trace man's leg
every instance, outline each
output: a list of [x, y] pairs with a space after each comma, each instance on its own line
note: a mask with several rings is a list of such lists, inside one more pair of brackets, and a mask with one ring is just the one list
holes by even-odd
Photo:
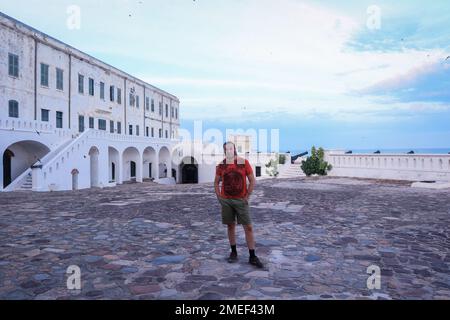
[[249, 263], [258, 267], [259, 268], [263, 268], [263, 265], [255, 253], [255, 242], [254, 237], [253, 228], [251, 224], [247, 225], [243, 225], [244, 230], [247, 244], [249, 251], [249, 255], [250, 255], [249, 259]]
[[231, 223], [227, 225], [228, 229], [228, 236], [230, 244], [230, 246], [236, 246], [236, 225], [235, 223]]
[[249, 250], [255, 250], [255, 241], [254, 239], [253, 228], [251, 224], [249, 225], [243, 225], [244, 230], [247, 244]]
[[238, 260], [237, 256], [236, 239], [236, 224], [234, 223], [229, 223], [228, 225], [227, 223], [228, 231], [228, 236], [231, 249], [231, 251], [230, 255], [228, 259], [228, 262], [232, 263], [237, 261]]

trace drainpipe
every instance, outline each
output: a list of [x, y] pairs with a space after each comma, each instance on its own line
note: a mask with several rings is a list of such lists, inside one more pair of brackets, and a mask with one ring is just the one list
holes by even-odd
[[71, 76], [72, 70], [71, 66], [72, 62], [72, 56], [73, 55], [69, 54], [69, 75], [68, 92], [68, 103], [69, 121], [69, 131], [71, 128]]
[[146, 135], [146, 123], [145, 119], [146, 107], [147, 106], [146, 103], [146, 90], [145, 86], [143, 86], [144, 88], [143, 106], [143, 128], [144, 138]]
[[124, 106], [124, 116], [123, 131], [125, 135], [127, 135], [127, 131], [128, 129], [126, 116], [127, 106], [127, 98], [128, 98], [126, 86], [126, 78], [124, 78], [124, 92], [123, 96]]
[[35, 48], [34, 53], [34, 119], [36, 122], [37, 118], [37, 47], [38, 43], [36, 38], [34, 38], [34, 44]]

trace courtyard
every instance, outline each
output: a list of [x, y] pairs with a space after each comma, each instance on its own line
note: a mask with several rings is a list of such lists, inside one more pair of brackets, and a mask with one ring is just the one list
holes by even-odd
[[[259, 180], [250, 202], [257, 246], [256, 253], [266, 265], [265, 269], [256, 269], [248, 263], [248, 253], [242, 228], [237, 228], [239, 263], [229, 265], [225, 260], [230, 251], [225, 228], [221, 223], [220, 209], [211, 184], [163, 186], [151, 183], [125, 184], [115, 188], [46, 193], [17, 192], [0, 194], [0, 299], [450, 299], [450, 190], [413, 189], [405, 182], [324, 177], [291, 179]], [[67, 268], [72, 265], [80, 266], [82, 290], [67, 290]], [[381, 268], [381, 289], [367, 289], [368, 269], [372, 264]]]

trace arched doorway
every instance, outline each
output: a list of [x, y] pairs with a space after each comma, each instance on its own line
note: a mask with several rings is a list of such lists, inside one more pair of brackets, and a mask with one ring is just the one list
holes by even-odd
[[37, 162], [44, 158], [44, 156], [50, 152], [50, 149], [45, 145], [37, 141], [29, 140], [25, 140], [14, 143], [7, 147], [2, 156], [3, 170], [2, 172], [3, 176], [3, 188], [7, 187], [17, 178]]
[[113, 147], [108, 147], [109, 169], [109, 178], [108, 178], [110, 183], [116, 182], [120, 183], [119, 178], [119, 173], [120, 169], [118, 165], [120, 162], [120, 155], [118, 150]]
[[3, 157], [3, 188], [5, 188], [12, 182], [11, 171], [11, 167], [12, 157], [14, 157], [14, 153], [10, 150], [8, 149], [4, 152]]
[[176, 179], [175, 180], [176, 182], [177, 175], [177, 171], [174, 169], [172, 169], [172, 178]]
[[71, 173], [72, 175], [72, 190], [78, 190], [78, 179], [79, 171], [77, 169], [73, 169]]
[[111, 165], [111, 182], [114, 182], [116, 179], [116, 167], [114, 162], [112, 162]]
[[198, 165], [194, 158], [192, 157], [187, 157], [182, 160], [180, 167], [181, 173], [181, 183], [184, 184], [197, 184], [198, 182]]
[[136, 178], [136, 162], [132, 161], [130, 163], [130, 178], [133, 180], [137, 179]]
[[91, 188], [100, 186], [99, 185], [99, 174], [98, 170], [99, 170], [98, 166], [99, 150], [95, 147], [91, 147], [90, 152], [89, 150], [90, 164], [90, 174]]
[[170, 159], [170, 153], [167, 147], [162, 147], [159, 152], [159, 178], [168, 178], [171, 172], [171, 168], [169, 165], [171, 160]]
[[123, 153], [122, 157], [123, 169], [123, 181], [135, 181], [142, 182], [140, 177], [142, 177], [142, 158], [138, 150], [134, 147], [128, 147]]
[[152, 147], [148, 147], [144, 150], [143, 155], [143, 177], [146, 179], [157, 178], [157, 173], [156, 171], [158, 167], [157, 164], [158, 162], [155, 149]]

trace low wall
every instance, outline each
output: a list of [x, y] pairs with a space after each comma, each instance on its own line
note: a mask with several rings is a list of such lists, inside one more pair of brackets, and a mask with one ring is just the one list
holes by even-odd
[[325, 154], [325, 160], [332, 164], [333, 168], [329, 173], [330, 176], [342, 176], [366, 178], [399, 180], [418, 181], [450, 181], [450, 155], [440, 154], [414, 154], [410, 155], [402, 154], [349, 154], [327, 151]]

